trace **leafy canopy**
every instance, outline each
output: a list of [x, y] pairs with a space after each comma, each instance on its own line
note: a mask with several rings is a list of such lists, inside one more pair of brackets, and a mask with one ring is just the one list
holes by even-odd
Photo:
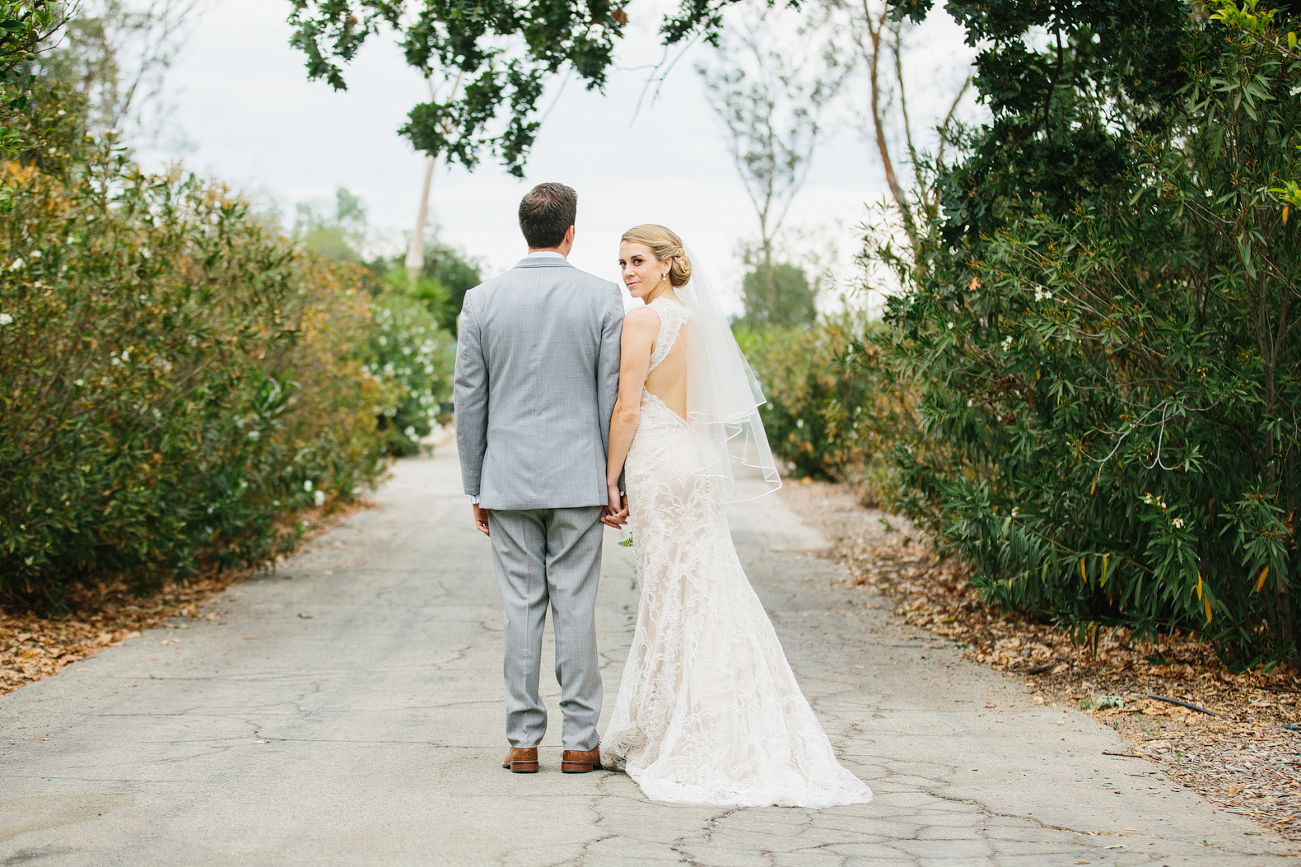
[[[606, 0], [319, 0], [294, 0], [289, 21], [296, 29], [290, 43], [306, 55], [309, 80], [326, 79], [335, 89], [346, 89], [344, 69], [367, 39], [385, 29], [393, 31], [409, 65], [443, 86], [444, 93], [414, 107], [400, 132], [418, 149], [432, 156], [442, 155], [472, 170], [486, 151], [519, 177], [539, 128], [538, 103], [549, 80], [565, 69], [573, 70], [589, 89], [601, 89], [629, 19], [621, 2]], [[660, 32], [665, 45], [677, 44], [700, 31], [710, 38], [721, 24], [722, 11], [738, 0], [682, 0], [676, 12], [663, 20]]]
[[[947, 243], [993, 231], [1026, 203], [1060, 215], [1119, 179], [1128, 164], [1126, 141], [1134, 134], [1159, 134], [1169, 129], [1187, 77], [1183, 47], [1190, 28], [1189, 5], [1181, 0], [1097, 0], [1087, 3], [1043, 3], [1036, 0], [951, 0], [944, 7], [965, 30], [968, 45], [984, 47], [977, 56], [974, 84], [994, 119], [976, 137], [970, 155], [941, 180], [941, 204], [946, 216], [944, 239]], [[933, 0], [892, 0], [898, 13], [920, 21], [933, 6]]]

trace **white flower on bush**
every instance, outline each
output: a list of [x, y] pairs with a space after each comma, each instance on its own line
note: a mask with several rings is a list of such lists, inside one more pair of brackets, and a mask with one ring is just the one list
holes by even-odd
[[314, 483], [310, 480], [306, 480], [303, 484], [304, 491], [308, 492], [312, 492], [314, 488]]
[[1002, 342], [1002, 348], [1005, 352], [1010, 350], [1012, 346], [1013, 340], [1011, 336], [1006, 336]]
[[1184, 519], [1176, 517], [1172, 521], [1172, 525], [1177, 529], [1182, 529], [1185, 525]]
[[10, 265], [10, 271], [16, 271], [20, 270], [24, 267], [25, 263], [22, 258], [16, 258]]
[[318, 508], [324, 504], [326, 497], [324, 492], [318, 489], [314, 494], [314, 503]]
[[8, 313], [0, 313], [0, 326], [8, 325], [11, 324], [14, 320], [12, 315]]

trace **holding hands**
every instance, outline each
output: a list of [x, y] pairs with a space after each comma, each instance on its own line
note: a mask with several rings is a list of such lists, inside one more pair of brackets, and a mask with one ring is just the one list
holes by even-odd
[[626, 494], [620, 492], [617, 483], [608, 483], [608, 493], [609, 499], [608, 504], [604, 507], [601, 521], [608, 526], [617, 529], [622, 529], [627, 522], [629, 512]]

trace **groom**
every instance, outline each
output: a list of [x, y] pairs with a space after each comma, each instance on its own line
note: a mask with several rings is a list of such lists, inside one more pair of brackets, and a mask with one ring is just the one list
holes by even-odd
[[505, 690], [510, 751], [502, 765], [516, 773], [538, 772], [537, 747], [547, 728], [547, 715], [538, 691], [543, 632], [549, 603], [554, 621], [556, 675], [561, 688], [563, 773], [584, 773], [600, 768], [597, 727], [603, 693], [595, 640], [594, 610], [601, 559], [603, 517], [621, 520], [626, 511], [610, 507], [605, 478], [609, 422], [617, 395], [623, 303], [618, 285], [580, 271], [566, 261], [574, 240], [577, 195], [566, 185], [545, 182], [531, 190], [519, 204], [519, 223], [530, 253], [511, 270], [467, 292], [460, 321], [455, 376], [455, 418], [464, 490], [471, 497], [475, 526], [489, 538], [505, 614]]

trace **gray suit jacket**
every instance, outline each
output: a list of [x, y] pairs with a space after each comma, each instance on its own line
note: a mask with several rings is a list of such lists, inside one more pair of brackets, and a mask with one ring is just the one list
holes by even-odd
[[459, 325], [454, 394], [457, 437], [464, 489], [486, 509], [514, 510], [600, 506], [609, 502], [605, 478], [610, 419], [617, 396], [623, 304], [619, 286], [583, 272], [555, 256], [528, 256], [509, 271], [467, 292]]

